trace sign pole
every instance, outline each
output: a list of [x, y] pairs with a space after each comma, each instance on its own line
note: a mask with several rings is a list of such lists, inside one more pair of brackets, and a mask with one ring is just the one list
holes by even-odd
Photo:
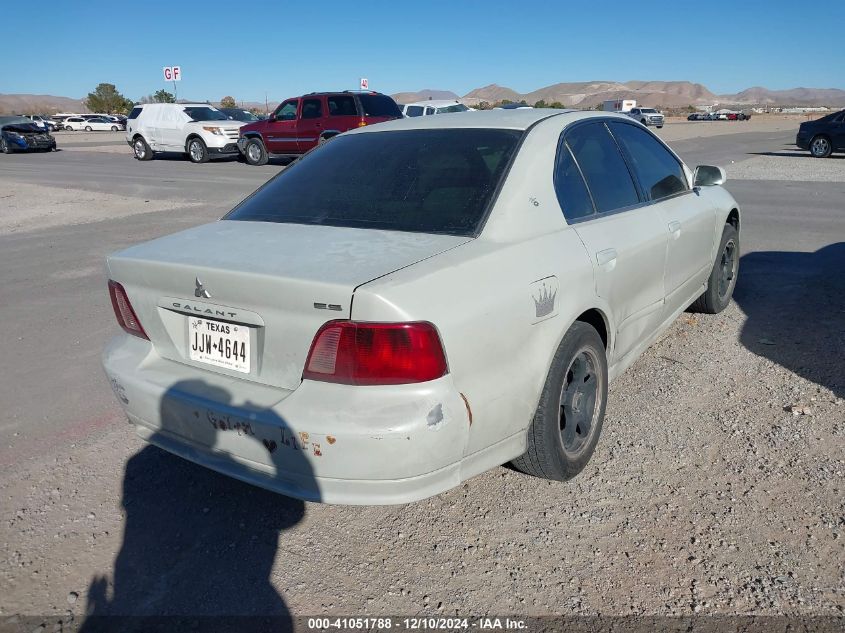
[[178, 94], [176, 85], [176, 81], [174, 79], [173, 83], [174, 89], [174, 101], [178, 102]]

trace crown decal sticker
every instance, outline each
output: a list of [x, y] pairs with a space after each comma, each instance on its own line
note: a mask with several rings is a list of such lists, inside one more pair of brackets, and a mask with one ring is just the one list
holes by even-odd
[[532, 324], [553, 317], [557, 315], [557, 297], [559, 290], [559, 285], [558, 278], [553, 275], [532, 282], [529, 286], [529, 295], [531, 300], [532, 312], [529, 313]]
[[557, 290], [551, 291], [547, 284], [543, 283], [537, 294], [532, 297], [535, 305], [535, 317], [540, 318], [546, 316], [552, 313], [554, 309]]

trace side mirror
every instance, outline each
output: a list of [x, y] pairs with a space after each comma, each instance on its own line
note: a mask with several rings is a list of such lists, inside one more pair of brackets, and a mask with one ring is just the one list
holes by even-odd
[[266, 120], [270, 122], [275, 122], [276, 121], [276, 117], [275, 113], [270, 113], [267, 117], [267, 119]]
[[725, 183], [727, 179], [725, 172], [721, 167], [706, 165], [698, 165], [694, 171], [693, 186], [697, 187], [721, 185]]

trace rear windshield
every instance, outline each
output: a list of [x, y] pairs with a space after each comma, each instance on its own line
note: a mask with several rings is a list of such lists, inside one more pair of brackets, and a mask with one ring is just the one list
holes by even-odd
[[522, 133], [518, 131], [493, 129], [433, 129], [378, 132], [338, 136], [278, 175], [226, 216], [226, 220], [260, 221], [460, 235], [473, 235], [480, 227], [488, 205], [516, 148]]
[[402, 114], [396, 102], [390, 97], [383, 95], [377, 95], [361, 94], [359, 98], [365, 116], [402, 118]]

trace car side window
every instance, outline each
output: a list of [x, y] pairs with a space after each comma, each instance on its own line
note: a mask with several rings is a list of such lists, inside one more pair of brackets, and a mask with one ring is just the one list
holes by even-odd
[[302, 114], [301, 119], [309, 119], [320, 118], [322, 115], [322, 104], [320, 99], [305, 99], [303, 101]]
[[357, 116], [357, 111], [354, 98], [351, 96], [336, 95], [327, 97], [327, 104], [330, 116]]
[[594, 214], [595, 210], [592, 199], [580, 171], [573, 158], [569, 149], [565, 143], [561, 143], [556, 161], [554, 177], [554, 184], [557, 198], [566, 219], [571, 222]]
[[592, 122], [577, 126], [565, 134], [565, 140], [580, 168], [593, 199], [597, 213], [605, 213], [638, 204], [640, 200], [633, 180], [626, 163], [616, 143], [603, 122]]
[[417, 117], [423, 115], [423, 106], [418, 106], [410, 105], [406, 107], [405, 115], [409, 117]]
[[431, 115], [435, 114], [435, 109], [432, 107], [426, 107], [425, 110], [425, 115]]
[[686, 176], [680, 163], [652, 134], [637, 126], [618, 122], [611, 122], [610, 126], [612, 133], [625, 152], [644, 192], [650, 200], [658, 200], [690, 190]]
[[283, 121], [295, 120], [298, 103], [298, 100], [292, 100], [283, 103], [277, 110], [275, 114], [276, 120]]

